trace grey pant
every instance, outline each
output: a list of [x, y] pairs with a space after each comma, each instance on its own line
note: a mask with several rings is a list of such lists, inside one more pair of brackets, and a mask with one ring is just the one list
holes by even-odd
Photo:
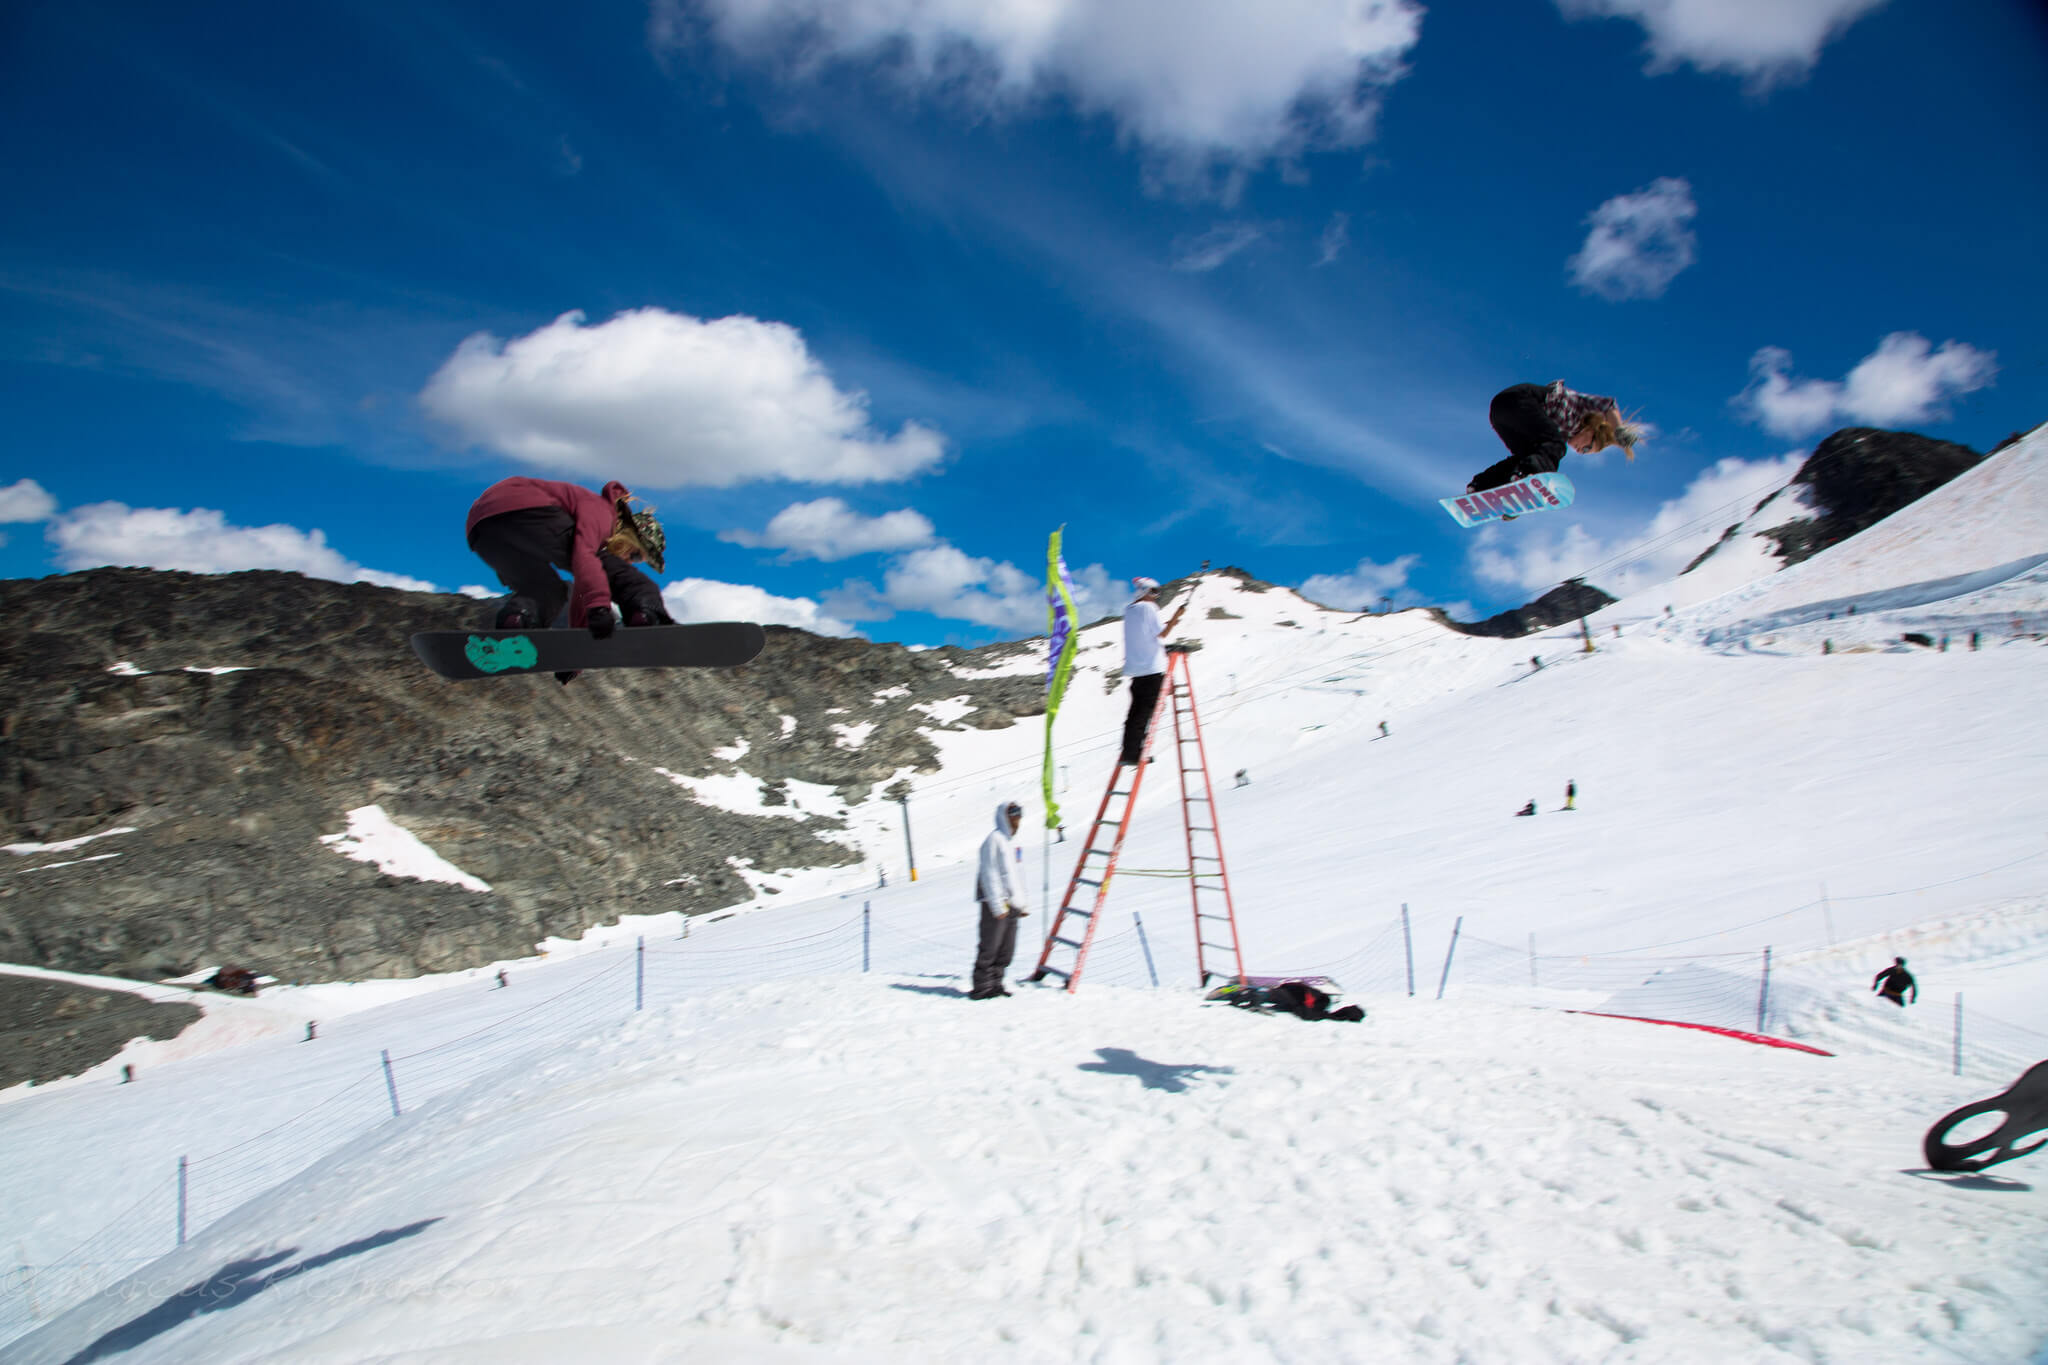
[[998, 915], [992, 903], [982, 901], [980, 907], [978, 949], [973, 972], [973, 990], [977, 992], [994, 992], [1001, 988], [1004, 975], [1014, 956], [1018, 918], [1013, 915]]

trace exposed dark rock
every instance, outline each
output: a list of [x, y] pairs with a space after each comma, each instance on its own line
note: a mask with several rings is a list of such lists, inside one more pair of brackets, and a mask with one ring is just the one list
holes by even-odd
[[40, 1084], [86, 1070], [117, 1055], [130, 1040], [140, 1037], [169, 1040], [203, 1016], [198, 1007], [183, 1003], [155, 1003], [124, 991], [111, 991], [58, 980], [0, 973], [0, 1089], [30, 1081]]
[[1975, 466], [1985, 457], [1969, 447], [1906, 432], [1856, 427], [1840, 429], [1822, 441], [1791, 481], [1807, 489], [1807, 501], [1819, 514], [1761, 531], [1775, 543], [1787, 568], [1865, 529]]
[[1528, 604], [1473, 623], [1456, 623], [1438, 609], [1430, 609], [1445, 625], [1463, 634], [1501, 638], [1517, 638], [1590, 614], [1618, 600], [1576, 578], [1551, 590]]
[[[901, 769], [933, 770], [932, 729], [1003, 726], [1043, 708], [1038, 677], [969, 678], [1018, 646], [918, 651], [770, 626], [765, 653], [742, 669], [591, 672], [566, 689], [543, 677], [452, 683], [428, 675], [405, 645], [411, 631], [476, 625], [488, 607], [460, 597], [325, 582], [276, 571], [218, 575], [103, 569], [40, 580], [0, 580], [0, 609], [18, 633], [0, 660], [0, 842], [47, 844], [132, 826], [73, 850], [0, 857], [0, 961], [154, 979], [231, 961], [288, 981], [410, 975], [478, 965], [631, 913], [709, 911], [750, 897], [738, 867], [789, 869], [859, 862], [831, 815], [745, 816], [703, 805], [667, 776], [747, 773], [777, 786], [801, 779], [858, 799]], [[347, 811], [374, 804], [491, 891], [385, 875], [320, 843], [347, 828]], [[965, 695], [977, 709], [943, 727], [916, 705]], [[873, 725], [858, 747], [846, 747], [837, 725]]]

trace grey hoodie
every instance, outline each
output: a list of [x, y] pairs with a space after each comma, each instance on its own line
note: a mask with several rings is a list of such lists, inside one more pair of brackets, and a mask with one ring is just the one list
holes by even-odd
[[999, 915], [1022, 906], [1021, 892], [1013, 880], [1012, 865], [1014, 860], [1007, 811], [1012, 802], [1002, 801], [995, 808], [995, 829], [983, 842], [980, 849], [976, 894], [979, 901], [991, 907]]

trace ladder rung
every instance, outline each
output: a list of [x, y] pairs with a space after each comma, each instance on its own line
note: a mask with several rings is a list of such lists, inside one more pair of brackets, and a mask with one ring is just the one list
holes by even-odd
[[1082, 942], [1059, 937], [1054, 937], [1053, 942], [1060, 944], [1079, 949], [1083, 946]]
[[[1220, 856], [1214, 857], [1207, 855], [1191, 855], [1193, 859], [1198, 860], [1213, 861], [1222, 862]], [[1217, 875], [1215, 874], [1198, 874], [1201, 875]]]
[[1190, 832], [1216, 832], [1215, 827], [1211, 827], [1189, 826]]
[[1049, 965], [1037, 969], [1043, 974], [1057, 976], [1064, 980], [1069, 978], [1070, 974], [1067, 972]]
[[1203, 942], [1200, 946], [1218, 951], [1223, 951], [1236, 952], [1236, 945], [1226, 945]]
[[1094, 912], [1080, 909], [1072, 906], [1062, 906], [1062, 915], [1070, 915], [1086, 919], [1093, 917]]
[[1076, 877], [1074, 880], [1077, 885], [1084, 885], [1094, 887], [1099, 887], [1103, 884], [1102, 881]]

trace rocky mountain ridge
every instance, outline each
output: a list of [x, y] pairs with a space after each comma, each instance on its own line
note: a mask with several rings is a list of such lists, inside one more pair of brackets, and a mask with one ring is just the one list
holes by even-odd
[[[0, 666], [0, 826], [11, 853], [0, 867], [0, 961], [154, 979], [236, 961], [288, 980], [407, 976], [531, 953], [536, 942], [636, 913], [707, 911], [753, 897], [748, 871], [858, 862], [829, 811], [796, 819], [734, 813], [700, 802], [668, 775], [733, 775], [740, 755], [771, 807], [785, 781], [816, 783], [849, 798], [936, 763], [932, 730], [1003, 727], [1043, 709], [1036, 678], [983, 675], [1024, 646], [919, 651], [772, 627], [764, 654], [738, 670], [590, 673], [566, 689], [543, 677], [448, 683], [424, 673], [405, 644], [412, 630], [476, 625], [481, 604], [459, 597], [332, 583], [274, 571], [211, 575], [110, 568], [52, 578], [0, 582], [0, 606], [17, 632]], [[321, 844], [347, 827], [347, 812], [373, 804], [491, 890], [387, 875]], [[918, 707], [955, 698], [945, 722]], [[855, 748], [834, 727], [867, 727]], [[95, 834], [104, 836], [72, 850], [48, 847]]]

